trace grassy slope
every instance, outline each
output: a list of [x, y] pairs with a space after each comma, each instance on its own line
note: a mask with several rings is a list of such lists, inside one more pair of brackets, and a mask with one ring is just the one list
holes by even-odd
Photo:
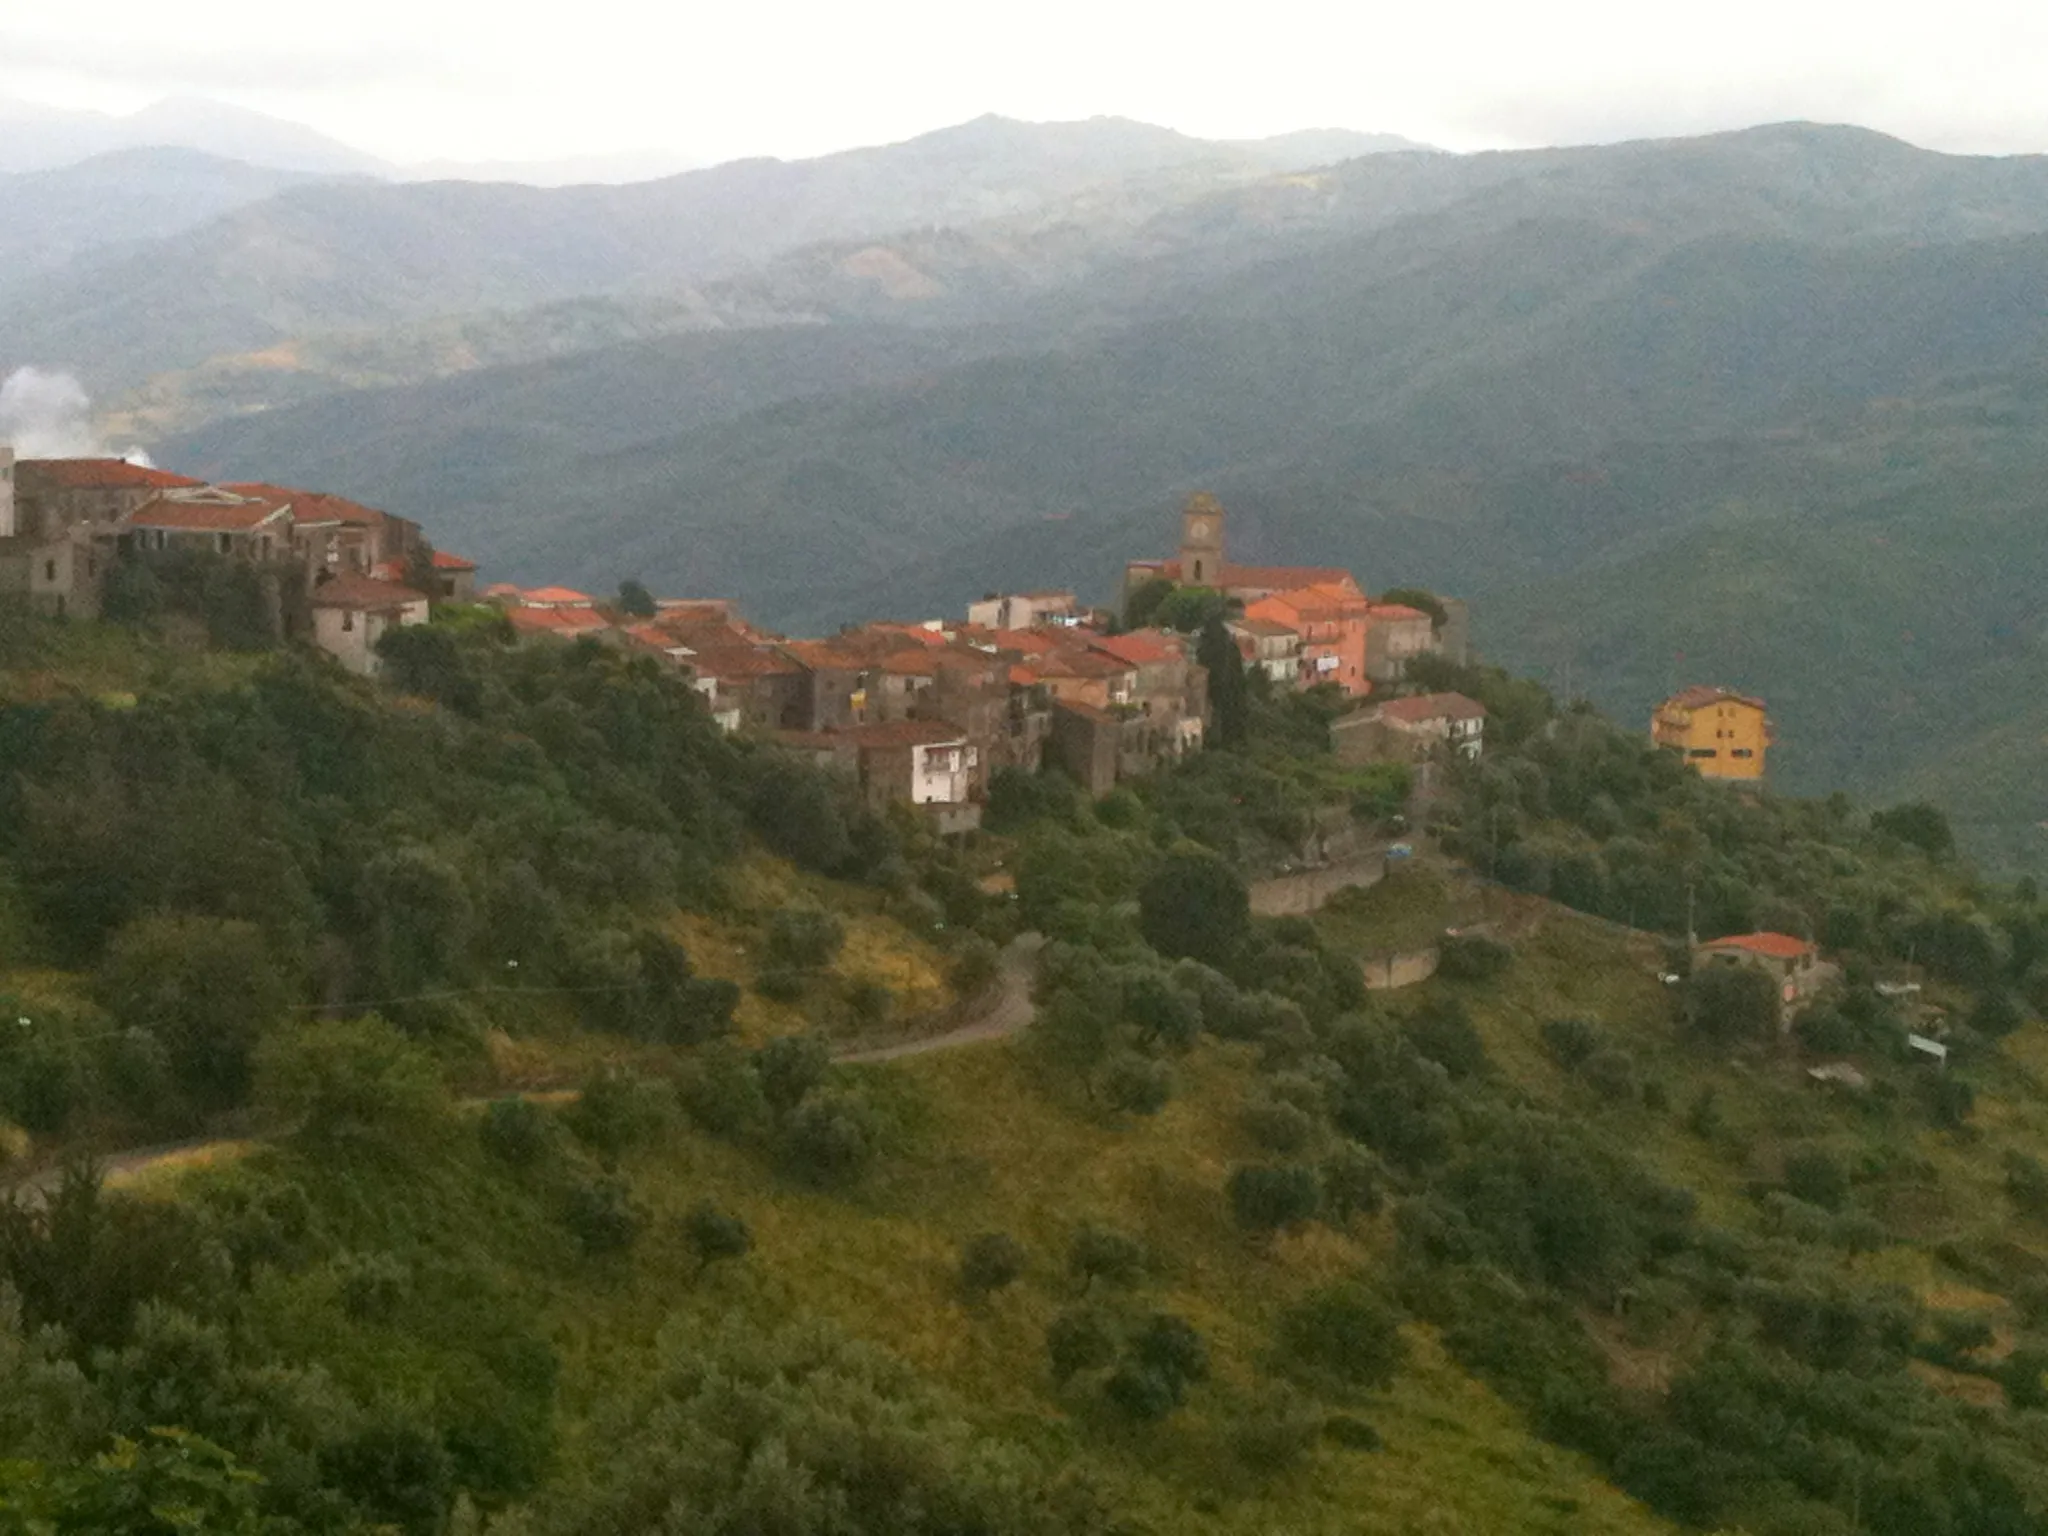
[[[1317, 1229], [1261, 1253], [1233, 1231], [1220, 1187], [1228, 1163], [1248, 1154], [1233, 1126], [1249, 1063], [1238, 1051], [1208, 1048], [1190, 1065], [1177, 1101], [1156, 1119], [1125, 1127], [1046, 1101], [1014, 1048], [994, 1046], [863, 1073], [908, 1129], [881, 1173], [853, 1198], [801, 1191], [748, 1154], [682, 1131], [624, 1164], [657, 1221], [630, 1266], [590, 1266], [474, 1153], [369, 1199], [360, 1173], [286, 1158], [351, 1245], [370, 1251], [418, 1238], [470, 1254], [491, 1249], [493, 1281], [537, 1307], [565, 1362], [564, 1404], [572, 1417], [637, 1379], [665, 1322], [703, 1328], [736, 1311], [771, 1323], [799, 1312], [830, 1318], [855, 1335], [888, 1346], [962, 1399], [975, 1420], [1106, 1474], [1126, 1511], [1159, 1532], [1648, 1532], [1664, 1528], [1605, 1485], [1576, 1457], [1531, 1439], [1516, 1417], [1415, 1330], [1413, 1363], [1394, 1388], [1364, 1411], [1388, 1441], [1380, 1455], [1326, 1449], [1263, 1489], [1230, 1470], [1228, 1420], [1257, 1397], [1268, 1330], [1285, 1301], [1319, 1281], [1381, 1262], [1391, 1235], [1384, 1220], [1343, 1237]], [[1187, 1411], [1160, 1429], [1138, 1432], [1064, 1414], [1043, 1368], [1043, 1327], [1075, 1294], [1058, 1267], [1068, 1236], [1082, 1219], [1103, 1219], [1145, 1238], [1156, 1265], [1144, 1302], [1186, 1315], [1210, 1340], [1215, 1374]], [[343, 1372], [402, 1378], [430, 1346], [396, 1336], [367, 1342], [321, 1319], [329, 1304], [288, 1280], [265, 1299], [278, 1337], [322, 1338]], [[958, 1243], [985, 1229], [1013, 1232], [1033, 1254], [1032, 1274], [983, 1309], [965, 1307], [951, 1285]], [[696, 1284], [672, 1221], [707, 1194], [743, 1215], [755, 1233], [755, 1255]], [[568, 1463], [603, 1457], [608, 1444], [586, 1421], [568, 1440]]]
[[[977, 1422], [1104, 1474], [1125, 1510], [1160, 1532], [1646, 1532], [1664, 1529], [1572, 1455], [1546, 1445], [1413, 1325], [1411, 1364], [1391, 1390], [1359, 1406], [1387, 1441], [1378, 1455], [1318, 1448], [1307, 1463], [1261, 1486], [1232, 1467], [1230, 1424], [1272, 1385], [1263, 1357], [1278, 1311], [1315, 1283], [1389, 1262], [1393, 1225], [1385, 1215], [1341, 1234], [1317, 1226], [1261, 1250], [1235, 1232], [1221, 1190], [1229, 1166], [1258, 1156], [1236, 1125], [1254, 1065], [1249, 1048], [1207, 1043], [1182, 1065], [1178, 1095], [1157, 1118], [1117, 1123], [1043, 1084], [1021, 1042], [856, 1070], [896, 1128], [892, 1150], [856, 1193], [822, 1194], [792, 1183], [756, 1155], [678, 1128], [626, 1157], [624, 1170], [657, 1218], [631, 1261], [582, 1261], [538, 1198], [464, 1139], [404, 1171], [268, 1151], [310, 1188], [334, 1236], [358, 1252], [437, 1250], [534, 1315], [564, 1361], [565, 1471], [606, 1456], [611, 1445], [589, 1412], [639, 1379], [664, 1324], [707, 1330], [735, 1312], [767, 1323], [811, 1313], [894, 1350], [957, 1397]], [[1405, 873], [1323, 922], [1361, 953], [1407, 944], [1445, 920], [1483, 917], [1516, 939], [1517, 961], [1502, 980], [1479, 987], [1439, 982], [1379, 999], [1398, 1013], [1450, 992], [1467, 1002], [1497, 1071], [1534, 1101], [1607, 1122], [1664, 1178], [1694, 1190], [1704, 1222], [1746, 1228], [1764, 1219], [1748, 1189], [1774, 1177], [1789, 1145], [1825, 1145], [1858, 1172], [1858, 1202], [1885, 1221], [1887, 1245], [1843, 1263], [1915, 1291], [1929, 1306], [1989, 1316], [2009, 1340], [2016, 1314], [1958, 1262], [1989, 1255], [2010, 1279], [2048, 1270], [2048, 1233], [2012, 1218], [2001, 1190], [2000, 1152], [2048, 1139], [2048, 1028], [2030, 1025], [1984, 1070], [1972, 1131], [1952, 1138], [1814, 1091], [1793, 1054], [1729, 1061], [1688, 1048], [1675, 1034], [1651, 938], [1426, 870]], [[1166, 1426], [1134, 1432], [1061, 1401], [1044, 1374], [1043, 1328], [1075, 1295], [1060, 1262], [1073, 1229], [1101, 1219], [1144, 1237], [1156, 1267], [1137, 1304], [1184, 1314], [1210, 1341], [1216, 1374]], [[344, 1380], [430, 1381], [438, 1347], [418, 1316], [360, 1329], [343, 1323], [319, 1270], [266, 1283], [254, 1324], [326, 1361]], [[1558, 1070], [1538, 1042], [1543, 1020], [1570, 1015], [1593, 1019], [1667, 1095], [1667, 1109], [1600, 1099]], [[981, 1308], [963, 1305], [951, 1283], [959, 1243], [990, 1229], [1013, 1233], [1032, 1255], [1028, 1277]], [[706, 1195], [743, 1215], [756, 1236], [754, 1255], [697, 1281], [674, 1220]], [[1646, 1335], [1597, 1319], [1618, 1376], [1653, 1390], [1684, 1357], [1693, 1337], [1683, 1316]], [[1717, 1091], [1727, 1129], [1706, 1141], [1684, 1129], [1685, 1107], [1706, 1088]], [[1915, 1365], [1941, 1387], [1996, 1406], [1992, 1383]], [[431, 1293], [406, 1308], [447, 1305]], [[1902, 1082], [1910, 1069], [1870, 1067]]]

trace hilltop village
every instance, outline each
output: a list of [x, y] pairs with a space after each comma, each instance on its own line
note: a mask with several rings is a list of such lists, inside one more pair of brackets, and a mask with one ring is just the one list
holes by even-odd
[[[123, 459], [16, 459], [0, 447], [0, 591], [53, 618], [116, 617], [208, 564], [237, 574], [257, 623], [326, 651], [353, 673], [375, 675], [385, 632], [427, 622], [438, 605], [488, 605], [520, 641], [590, 640], [655, 656], [687, 677], [722, 730], [756, 733], [855, 776], [871, 803], [915, 806], [946, 833], [973, 830], [997, 770], [1059, 767], [1095, 797], [1201, 747], [1215, 715], [1205, 644], [1228, 645], [1250, 686], [1267, 692], [1323, 688], [1344, 706], [1331, 725], [1339, 757], [1356, 762], [1481, 755], [1486, 710], [1460, 693], [1417, 693], [1408, 678], [1416, 657], [1469, 660], [1469, 618], [1463, 602], [1414, 591], [1373, 600], [1351, 571], [1331, 567], [1242, 565], [1228, 559], [1225, 508], [1203, 493], [1184, 506], [1177, 554], [1126, 565], [1120, 611], [1085, 608], [1069, 590], [986, 595], [957, 619], [859, 623], [826, 638], [790, 638], [755, 626], [722, 599], [657, 599], [629, 581], [613, 601], [562, 586], [479, 585], [474, 562], [432, 546], [419, 524], [345, 498], [266, 483], [213, 484]], [[1760, 700], [1708, 687], [1679, 694], [1658, 709], [1652, 735], [1710, 777], [1759, 780], [1769, 731]]]

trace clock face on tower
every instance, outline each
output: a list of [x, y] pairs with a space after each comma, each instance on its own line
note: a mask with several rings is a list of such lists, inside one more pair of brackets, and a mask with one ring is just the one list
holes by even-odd
[[1198, 520], [1191, 525], [1190, 530], [1191, 542], [1205, 542], [1209, 536], [1209, 528], [1206, 522]]

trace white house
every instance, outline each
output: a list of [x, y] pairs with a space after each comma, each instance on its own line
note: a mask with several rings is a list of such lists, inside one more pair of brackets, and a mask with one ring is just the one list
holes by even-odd
[[382, 665], [375, 646], [387, 629], [426, 623], [431, 605], [427, 595], [394, 583], [360, 575], [343, 575], [315, 587], [309, 598], [315, 642], [357, 675], [375, 675]]

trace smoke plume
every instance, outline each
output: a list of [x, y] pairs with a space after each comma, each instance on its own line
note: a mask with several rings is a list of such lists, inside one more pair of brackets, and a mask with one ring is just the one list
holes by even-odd
[[[0, 444], [11, 444], [22, 458], [71, 458], [108, 456], [109, 451], [92, 421], [90, 398], [78, 380], [69, 373], [26, 366], [18, 368], [0, 382]], [[147, 455], [135, 448], [117, 455], [139, 463], [147, 463]]]

